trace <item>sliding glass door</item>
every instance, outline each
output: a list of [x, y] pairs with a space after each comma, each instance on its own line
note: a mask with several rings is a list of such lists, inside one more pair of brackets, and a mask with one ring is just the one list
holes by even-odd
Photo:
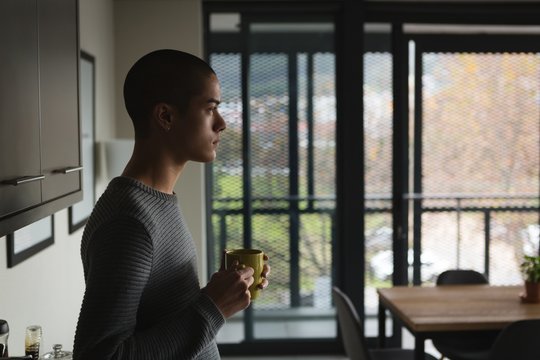
[[459, 34], [420, 34], [411, 36], [410, 50], [414, 55], [414, 111], [414, 191], [407, 196], [413, 210], [410, 226], [413, 234], [411, 245], [416, 255], [412, 283], [433, 283], [438, 273], [451, 268], [473, 269], [485, 274], [493, 284], [506, 285], [523, 283], [519, 268], [524, 255], [538, 254], [538, 215], [540, 163], [540, 48], [537, 35], [465, 34], [462, 26]]
[[[216, 161], [208, 167], [208, 273], [218, 270], [222, 249], [243, 247], [260, 248], [269, 255], [272, 267], [271, 286], [245, 311], [230, 319], [217, 337], [223, 354], [253, 354], [264, 345], [265, 353], [306, 353], [339, 352], [342, 348], [331, 295], [332, 285], [340, 285], [352, 299], [362, 317], [369, 345], [376, 345], [377, 288], [399, 285], [433, 285], [438, 274], [447, 269], [470, 268], [485, 273], [493, 284], [520, 284], [519, 262], [524, 254], [539, 254], [540, 124], [540, 63], [539, 34], [528, 33], [522, 27], [424, 25], [382, 16], [381, 22], [339, 15], [348, 27], [336, 20], [337, 11], [249, 11], [251, 7], [234, 5], [207, 10], [206, 56], [221, 81], [223, 103], [220, 107], [227, 124]], [[402, 328], [389, 318], [387, 328], [388, 343], [400, 347]]]
[[334, 277], [333, 261], [335, 240], [336, 174], [336, 73], [333, 18], [327, 16], [311, 17], [301, 16], [285, 18], [275, 22], [276, 16], [256, 17], [238, 13], [216, 14], [209, 15], [208, 58], [221, 82], [223, 104], [219, 107], [227, 125], [216, 160], [209, 170], [211, 211], [209, 272], [218, 269], [221, 250], [241, 247], [262, 249], [270, 257], [272, 268], [271, 285], [248, 309], [229, 320], [217, 337], [222, 345], [273, 339], [330, 339], [334, 342], [338, 331], [330, 293]]
[[[524, 255], [539, 254], [540, 144], [540, 48], [538, 44], [539, 34], [519, 34], [520, 27], [460, 27], [428, 25], [395, 25], [369, 22], [364, 29], [364, 139], [365, 197], [365, 273], [364, 302], [366, 335], [379, 336], [375, 321], [378, 301], [376, 289], [395, 285], [434, 285], [438, 274], [449, 269], [473, 269], [485, 274], [492, 284], [513, 285], [522, 283], [519, 266]], [[387, 335], [395, 341], [400, 338], [399, 327], [387, 326]]]

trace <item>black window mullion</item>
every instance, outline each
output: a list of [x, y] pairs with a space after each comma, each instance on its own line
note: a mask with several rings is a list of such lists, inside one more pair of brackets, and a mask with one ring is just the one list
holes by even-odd
[[290, 285], [291, 307], [300, 307], [300, 293], [299, 244], [299, 227], [300, 223], [299, 210], [299, 178], [298, 174], [299, 170], [298, 127], [298, 76], [297, 53], [288, 53], [288, 76], [289, 120], [289, 190], [290, 246]]
[[[408, 191], [409, 182], [408, 177], [408, 166], [409, 162], [408, 155], [409, 137], [408, 114], [408, 47], [403, 35], [402, 24], [398, 22], [392, 24], [391, 44], [392, 48], [392, 81], [394, 105], [393, 113], [392, 172], [392, 222], [393, 226], [392, 249], [394, 256], [394, 272], [392, 276], [393, 285], [404, 285], [408, 283], [407, 271], [408, 267], [407, 255], [408, 239], [407, 229], [408, 225], [408, 203], [404, 196]], [[401, 327], [398, 321], [393, 321], [393, 335], [389, 342], [390, 346], [401, 346]]]
[[484, 213], [484, 230], [485, 228], [484, 241], [485, 246], [484, 253], [484, 274], [489, 281], [490, 273], [490, 249], [491, 227], [491, 210], [484, 210], [483, 215]]
[[314, 201], [313, 199], [315, 195], [314, 175], [314, 106], [313, 102], [314, 96], [314, 68], [313, 61], [314, 53], [307, 53], [307, 111], [306, 112], [307, 128], [307, 192], [309, 200], [308, 201], [308, 209], [312, 210], [314, 207]]
[[[415, 47], [415, 76], [415, 85], [414, 92], [415, 96], [414, 121], [414, 177], [413, 184], [414, 188], [413, 192], [416, 194], [422, 194], [422, 129], [423, 122], [422, 117], [422, 86], [423, 66], [421, 45], [417, 43]], [[413, 261], [413, 285], [421, 285], [421, 245], [422, 223], [422, 199], [421, 197], [413, 201], [413, 252], [414, 256]]]
[[392, 50], [393, 58], [392, 62], [393, 70], [393, 96], [394, 100], [393, 119], [392, 169], [393, 217], [393, 242], [394, 264], [393, 285], [407, 285], [407, 237], [408, 215], [408, 204], [405, 196], [408, 192], [408, 148], [409, 144], [408, 137], [408, 52], [407, 43], [403, 40], [402, 23], [393, 23], [392, 28]]
[[[251, 110], [249, 105], [250, 91], [249, 83], [250, 81], [250, 61], [249, 22], [244, 17], [241, 22], [241, 32], [244, 46], [241, 55], [241, 75], [242, 97], [242, 143], [243, 207], [243, 246], [248, 249], [252, 247], [252, 217], [253, 213], [252, 200], [252, 190], [251, 171], [252, 167], [251, 154], [251, 121], [250, 114]], [[245, 342], [254, 341], [254, 328], [253, 311], [252, 307], [248, 307], [243, 314]]]
[[343, 10], [336, 22], [336, 43], [337, 47], [336, 62], [336, 104], [337, 108], [336, 133], [336, 244], [334, 250], [334, 262], [337, 279], [336, 285], [346, 292], [362, 317], [364, 316], [364, 289], [365, 281], [363, 276], [365, 268], [364, 225], [364, 219], [362, 215], [365, 211], [364, 170], [363, 166], [364, 152], [363, 102], [362, 98], [363, 86], [363, 14], [364, 2], [354, 1], [345, 1]]

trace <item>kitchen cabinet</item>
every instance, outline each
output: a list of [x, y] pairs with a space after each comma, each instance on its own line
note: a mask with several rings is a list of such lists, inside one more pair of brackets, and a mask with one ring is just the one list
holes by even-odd
[[4, 0], [0, 5], [3, 9], [7, 5], [11, 11], [0, 11], [0, 43], [2, 47], [0, 63], [0, 164], [1, 180], [15, 182], [20, 181], [20, 185], [0, 185], [0, 214], [9, 214], [21, 209], [28, 208], [41, 202], [41, 187], [39, 178], [41, 174], [39, 145], [40, 139], [38, 79], [38, 53], [37, 10], [35, 0]]
[[80, 137], [78, 109], [78, 0], [1, 0], [0, 5], [0, 117], [0, 237], [66, 207], [82, 199], [80, 164]]
[[78, 67], [77, 10], [76, 1], [56, 0], [38, 0], [38, 7], [40, 72], [40, 89], [42, 136], [41, 144], [42, 162], [42, 169], [45, 176], [42, 182], [42, 201], [50, 201], [67, 193], [76, 191], [80, 189], [80, 179], [79, 132], [78, 109], [78, 92], [77, 71]]

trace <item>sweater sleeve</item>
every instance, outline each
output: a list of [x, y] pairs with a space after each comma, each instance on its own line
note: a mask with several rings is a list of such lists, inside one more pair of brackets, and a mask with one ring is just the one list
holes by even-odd
[[[166, 320], [156, 324], [152, 328], [138, 329], [137, 320], [139, 304], [152, 270], [153, 250], [152, 242], [143, 225], [134, 219], [114, 219], [114, 226], [109, 222], [108, 226], [103, 226], [93, 234], [85, 259], [87, 265], [86, 278], [86, 287], [76, 332], [74, 346], [74, 359], [84, 360], [89, 359], [154, 359], [158, 353], [160, 359], [194, 359], [214, 340], [217, 332], [224, 322], [222, 314], [208, 297], [202, 293], [187, 307], [174, 313]], [[177, 291], [182, 291], [181, 283]]]

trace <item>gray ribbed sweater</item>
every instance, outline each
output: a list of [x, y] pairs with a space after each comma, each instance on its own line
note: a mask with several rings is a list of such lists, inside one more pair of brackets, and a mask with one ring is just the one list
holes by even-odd
[[196, 268], [196, 253], [192, 238], [177, 204], [176, 196], [160, 192], [128, 177], [118, 177], [113, 179], [97, 203], [83, 233], [81, 251], [86, 287], [76, 332], [74, 347], [74, 359], [104, 360], [109, 359], [220, 359], [214, 337], [224, 322], [224, 318], [211, 299], [201, 293]]

